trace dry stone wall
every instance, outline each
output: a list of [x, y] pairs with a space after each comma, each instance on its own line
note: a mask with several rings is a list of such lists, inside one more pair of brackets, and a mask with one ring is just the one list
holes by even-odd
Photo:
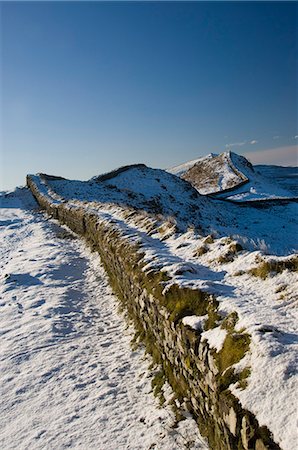
[[[142, 255], [134, 245], [112, 224], [100, 222], [98, 216], [83, 208], [70, 206], [66, 203], [53, 204], [50, 198], [41, 193], [33, 179], [28, 175], [27, 183], [41, 207], [55, 218], [86, 239], [89, 245], [100, 254], [112, 287], [115, 293], [133, 321], [137, 334], [153, 357], [154, 361], [159, 364], [165, 377], [171, 385], [178, 399], [187, 403], [189, 409], [196, 419], [201, 432], [207, 439], [212, 450], [276, 450], [280, 447], [273, 441], [270, 431], [265, 427], [261, 427], [252, 413], [242, 408], [238, 401], [229, 391], [228, 386], [236, 380], [233, 370], [230, 366], [235, 362], [241, 346], [250, 344], [246, 335], [240, 335], [233, 331], [233, 317], [228, 319], [226, 325], [228, 333], [227, 345], [219, 355], [209, 347], [207, 341], [201, 339], [201, 332], [183, 325], [181, 318], [188, 313], [192, 313], [191, 304], [188, 300], [189, 293], [177, 287], [165, 294], [161, 287], [162, 273], [145, 273], [142, 269]], [[198, 291], [191, 291], [191, 301], [196, 294], [200, 304], [201, 315], [208, 313], [211, 323], [213, 318], [216, 322], [216, 299], [209, 295]]]

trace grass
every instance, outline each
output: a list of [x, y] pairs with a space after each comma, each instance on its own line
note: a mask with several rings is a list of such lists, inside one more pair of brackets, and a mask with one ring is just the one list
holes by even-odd
[[177, 232], [177, 228], [176, 224], [170, 221], [166, 221], [168, 222], [164, 222], [158, 229], [159, 234], [164, 238], [168, 238], [168, 237], [173, 235]]
[[221, 254], [217, 260], [220, 264], [231, 262], [235, 259], [235, 257], [238, 253], [239, 252], [243, 250], [243, 247], [238, 242], [234, 241], [231, 242], [229, 241], [230, 242], [227, 249], [226, 250], [223, 254]]
[[292, 258], [273, 260], [275, 259], [267, 260], [268, 261], [262, 260], [261, 262], [257, 267], [253, 268], [248, 271], [251, 275], [258, 277], [264, 280], [270, 275], [275, 275], [281, 273], [285, 270], [288, 270], [292, 272], [298, 272], [298, 254], [291, 257]]
[[207, 253], [208, 249], [205, 245], [203, 245], [199, 247], [195, 250], [194, 255], [195, 257], [199, 257], [202, 256], [202, 255]]
[[210, 244], [214, 243], [214, 238], [211, 234], [209, 235], [205, 238], [203, 242], [205, 243], [203, 244]]

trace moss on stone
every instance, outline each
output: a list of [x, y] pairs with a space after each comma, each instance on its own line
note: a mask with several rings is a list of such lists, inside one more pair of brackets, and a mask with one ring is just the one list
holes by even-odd
[[249, 367], [246, 368], [241, 371], [239, 375], [238, 373], [238, 386], [240, 389], [244, 389], [247, 387], [248, 383], [247, 378], [250, 376], [251, 372], [251, 368]]
[[154, 396], [159, 398], [161, 406], [165, 401], [165, 398], [163, 393], [163, 389], [162, 389], [166, 380], [164, 371], [162, 368], [156, 372], [151, 382], [151, 388], [152, 386]]
[[204, 330], [206, 331], [215, 327], [218, 326], [222, 318], [218, 312], [218, 307], [219, 303], [215, 298], [214, 296], [210, 296], [207, 308], [207, 311], [208, 317], [204, 325]]
[[221, 325], [221, 327], [224, 329], [231, 331], [234, 329], [236, 324], [238, 320], [238, 316], [237, 312], [232, 312], [227, 317], [226, 316]]
[[249, 349], [251, 339], [248, 334], [242, 334], [234, 332], [227, 335], [222, 348], [215, 356], [217, 363], [219, 371], [222, 373], [228, 368], [240, 361], [244, 356]]
[[167, 290], [164, 296], [164, 305], [170, 313], [170, 319], [176, 323], [177, 322], [184, 317], [188, 315], [199, 315], [197, 316], [205, 315], [207, 312], [208, 303], [206, 294], [198, 290], [194, 290], [189, 288], [182, 288], [175, 284]]

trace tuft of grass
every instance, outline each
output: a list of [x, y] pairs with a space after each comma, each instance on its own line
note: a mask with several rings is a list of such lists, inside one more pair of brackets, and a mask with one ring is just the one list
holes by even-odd
[[256, 277], [258, 277], [264, 280], [271, 273], [272, 269], [271, 265], [266, 261], [263, 261], [261, 264], [256, 267], [249, 270], [248, 273]]
[[203, 245], [199, 247], [195, 250], [194, 255], [195, 256], [199, 257], [202, 256], [202, 255], [207, 253], [208, 249], [205, 245]]
[[158, 228], [158, 232], [163, 236], [161, 237], [168, 237], [173, 235], [177, 232], [177, 228], [175, 223], [168, 221], [166, 222], [165, 222]]
[[240, 276], [245, 274], [245, 271], [243, 270], [239, 270], [237, 271], [232, 275], [235, 276]]
[[203, 242], [206, 244], [210, 244], [214, 243], [214, 238], [211, 234], [209, 235], [205, 238]]
[[241, 244], [236, 241], [232, 242], [229, 246], [229, 251], [234, 254], [235, 254], [243, 250], [243, 248]]
[[278, 286], [277, 286], [275, 290], [276, 293], [281, 293], [279, 292], [285, 291], [285, 290], [287, 287], [287, 285], [283, 284]]
[[238, 242], [234, 241], [230, 242], [226, 252], [219, 256], [218, 260], [217, 261], [221, 264], [227, 263], [233, 261], [238, 252], [243, 250], [243, 247]]
[[254, 276], [258, 277], [262, 279], [266, 279], [268, 275], [275, 275], [284, 271], [284, 270], [288, 270], [292, 272], [298, 272], [298, 255], [294, 255], [292, 258], [273, 260], [262, 260], [260, 264], [256, 267], [249, 270], [248, 272]]
[[233, 256], [228, 252], [223, 254], [222, 254], [217, 258], [217, 262], [220, 264], [223, 264], [228, 263], [233, 261]]

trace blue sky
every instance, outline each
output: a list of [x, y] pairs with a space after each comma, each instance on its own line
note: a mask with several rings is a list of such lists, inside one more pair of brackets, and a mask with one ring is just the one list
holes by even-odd
[[[297, 4], [284, 2], [205, 2], [142, 3], [60, 2], [2, 2], [1, 7], [1, 59], [2, 113], [1, 190], [24, 183], [26, 173], [46, 172], [72, 178], [86, 179], [124, 164], [143, 162], [152, 167], [165, 168], [210, 152], [218, 153], [227, 149], [252, 155], [262, 152], [267, 162], [292, 163], [297, 142]], [[271, 159], [276, 147], [281, 158]]]

